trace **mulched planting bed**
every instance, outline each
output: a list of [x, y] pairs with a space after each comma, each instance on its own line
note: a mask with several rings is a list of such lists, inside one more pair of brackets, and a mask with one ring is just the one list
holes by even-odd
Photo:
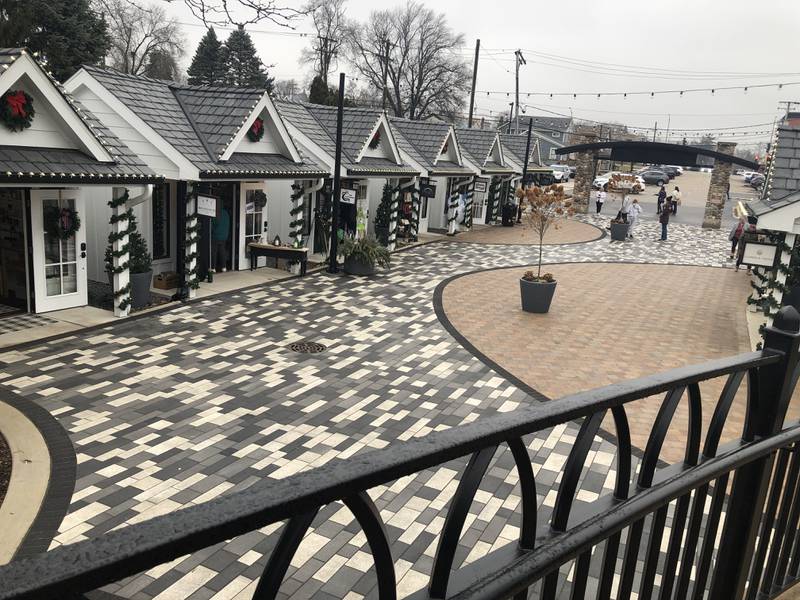
[[0, 433], [0, 505], [2, 505], [7, 489], [10, 478], [11, 470], [12, 466], [11, 461], [11, 455], [9, 447], [4, 437]]

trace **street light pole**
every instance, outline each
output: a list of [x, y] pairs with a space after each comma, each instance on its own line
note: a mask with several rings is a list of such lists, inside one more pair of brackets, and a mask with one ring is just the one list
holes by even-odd
[[474, 65], [470, 98], [468, 121], [468, 128], [472, 128], [473, 113], [474, 109], [474, 104], [478, 66], [480, 46], [480, 39], [477, 39], [476, 41]]
[[333, 186], [333, 204], [332, 208], [333, 212], [331, 220], [331, 240], [328, 273], [338, 273], [338, 228], [341, 188], [341, 178], [340, 174], [341, 168], [342, 138], [344, 97], [345, 89], [345, 74], [340, 72], [339, 82], [336, 137], [335, 160]]

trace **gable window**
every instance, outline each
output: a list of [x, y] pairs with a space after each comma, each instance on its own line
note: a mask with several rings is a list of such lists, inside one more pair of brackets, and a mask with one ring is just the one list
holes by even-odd
[[153, 259], [164, 259], [170, 257], [170, 212], [169, 189], [168, 184], [158, 184], [153, 187], [152, 200], [152, 251]]

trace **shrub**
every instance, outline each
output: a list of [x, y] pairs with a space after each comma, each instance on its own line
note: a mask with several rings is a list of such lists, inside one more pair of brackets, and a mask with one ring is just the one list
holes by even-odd
[[341, 252], [345, 258], [351, 258], [355, 260], [369, 265], [373, 267], [378, 266], [386, 268], [390, 265], [390, 254], [388, 250], [377, 242], [374, 238], [365, 237], [360, 239], [345, 238], [342, 242]]

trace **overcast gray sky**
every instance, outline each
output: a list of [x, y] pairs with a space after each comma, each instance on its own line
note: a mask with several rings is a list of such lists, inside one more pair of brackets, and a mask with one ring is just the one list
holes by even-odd
[[[665, 129], [669, 121], [670, 130], [747, 126], [748, 131], [770, 130], [781, 100], [800, 100], [800, 85], [759, 89], [678, 94], [635, 97], [527, 97], [524, 92], [637, 92], [800, 81], [800, 0], [764, 0], [757, 2], [738, 0], [564, 0], [556, 2], [493, 0], [438, 0], [425, 3], [446, 15], [451, 27], [465, 35], [464, 58], [471, 63], [476, 39], [480, 37], [482, 54], [479, 69], [477, 89], [505, 92], [514, 90], [514, 49], [521, 48], [529, 64], [521, 68], [521, 104], [527, 105], [527, 114], [548, 114], [546, 110], [588, 119], [619, 121], [631, 126]], [[305, 81], [307, 74], [298, 62], [300, 50], [310, 42], [306, 37], [266, 34], [259, 30], [279, 31], [278, 27], [265, 22], [249, 29], [263, 61], [274, 65], [270, 72], [277, 78]], [[189, 61], [204, 30], [178, 0], [167, 7], [185, 26]], [[513, 96], [477, 94], [476, 113], [486, 115], [507, 111]], [[400, 3], [371, 0], [347, 0], [349, 18], [365, 20], [372, 10], [395, 7]], [[599, 72], [590, 64], [576, 64], [532, 54], [535, 52], [623, 67]], [[765, 134], [730, 137], [748, 146], [768, 138]], [[314, 31], [307, 21], [296, 23], [297, 32]], [[348, 72], [347, 64], [341, 63], [339, 69]], [[226, 37], [228, 32], [220, 29], [219, 36]]]

